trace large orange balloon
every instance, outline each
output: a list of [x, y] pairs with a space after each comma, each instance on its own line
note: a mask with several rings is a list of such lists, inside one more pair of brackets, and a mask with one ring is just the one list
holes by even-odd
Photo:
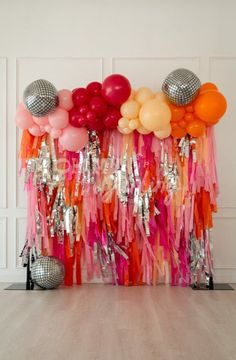
[[201, 86], [200, 91], [200, 95], [203, 92], [208, 91], [212, 91], [210, 90], [217, 91], [218, 91], [218, 89], [216, 85], [210, 82], [206, 82], [208, 83], [205, 83]]
[[187, 133], [186, 129], [181, 128], [180, 126], [176, 125], [177, 126], [172, 126], [172, 130], [171, 135], [176, 138], [180, 138], [184, 137]]
[[204, 135], [206, 126], [205, 127], [205, 123], [202, 121], [197, 119], [189, 123], [187, 127], [187, 131], [191, 136], [195, 137], [199, 137], [203, 135]]
[[172, 122], [179, 121], [184, 117], [185, 113], [185, 108], [183, 107], [179, 107], [169, 103], [168, 104], [171, 110], [171, 120]]
[[218, 122], [220, 118], [224, 115], [225, 112], [227, 107], [227, 103], [225, 98], [220, 92], [214, 91], [207, 91], [199, 95], [195, 102], [194, 108], [196, 113], [197, 117], [206, 122], [214, 124]]

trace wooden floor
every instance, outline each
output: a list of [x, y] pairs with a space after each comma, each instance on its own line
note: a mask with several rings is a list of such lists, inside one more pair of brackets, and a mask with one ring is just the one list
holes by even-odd
[[98, 284], [78, 286], [50, 291], [8, 291], [2, 290], [7, 284], [0, 284], [0, 360], [7, 360], [134, 360], [201, 360], [236, 360], [236, 291], [193, 291], [189, 288], [176, 288], [165, 286], [124, 288]]

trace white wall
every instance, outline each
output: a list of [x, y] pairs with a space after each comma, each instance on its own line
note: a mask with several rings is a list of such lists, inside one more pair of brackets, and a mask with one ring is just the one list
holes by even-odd
[[214, 257], [216, 280], [236, 282], [236, 246], [235, 241], [236, 219], [236, 158], [235, 154], [236, 118], [236, 43], [235, 39], [236, 29], [235, 20], [236, 4], [234, 0], [223, 1], [219, 0], [161, 0], [125, 0], [93, 0], [43, 0], [39, 1], [25, 0], [0, 0], [0, 175], [0, 281], [14, 281], [23, 279], [24, 271], [19, 266], [18, 254], [24, 242], [26, 212], [25, 207], [26, 201], [22, 182], [17, 175], [17, 152], [19, 148], [19, 135], [14, 123], [15, 108], [26, 85], [37, 78], [45, 78], [51, 81], [59, 88], [72, 88], [79, 85], [84, 85], [93, 80], [101, 80], [112, 72], [120, 72], [127, 76], [134, 86], [147, 85], [156, 90], [160, 88], [161, 82], [170, 71], [178, 67], [186, 67], [197, 73], [203, 82], [210, 80], [217, 83], [228, 100], [229, 106], [227, 115], [216, 128], [219, 158], [218, 167], [221, 193], [219, 199], [219, 213], [215, 217], [214, 244]]

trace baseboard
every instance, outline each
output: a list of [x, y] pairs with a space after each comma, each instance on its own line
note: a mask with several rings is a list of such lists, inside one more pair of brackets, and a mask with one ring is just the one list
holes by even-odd
[[222, 268], [218, 267], [214, 269], [214, 281], [217, 283], [236, 283], [236, 267], [234, 268]]
[[[236, 267], [234, 268], [215, 268], [214, 273], [214, 281], [217, 283], [236, 283]], [[9, 271], [5, 269], [0, 270], [0, 282], [4, 282], [8, 283], [15, 282], [24, 282], [25, 280], [25, 275], [26, 269], [22, 268], [23, 269], [20, 268], [13, 271]], [[90, 282], [91, 283], [101, 283], [102, 281], [101, 279], [97, 278]], [[84, 279], [86, 279], [86, 276], [84, 276]]]

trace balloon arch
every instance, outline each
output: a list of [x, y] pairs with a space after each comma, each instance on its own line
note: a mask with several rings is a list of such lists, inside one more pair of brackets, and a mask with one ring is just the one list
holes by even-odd
[[208, 287], [213, 280], [212, 243], [210, 232], [212, 225], [212, 213], [217, 210], [216, 200], [218, 189], [215, 155], [214, 126], [225, 113], [227, 105], [225, 98], [214, 83], [201, 84], [199, 78], [192, 72], [186, 69], [177, 69], [168, 75], [162, 85], [162, 91], [155, 92], [147, 87], [132, 89], [129, 80], [121, 74], [111, 74], [102, 83], [93, 82], [84, 87], [77, 88], [72, 91], [64, 89], [58, 91], [49, 81], [40, 79], [28, 85], [24, 92], [23, 102], [18, 105], [16, 116], [16, 124], [23, 132], [20, 153], [21, 167], [25, 172], [25, 186], [28, 196], [26, 243], [22, 252], [23, 264], [27, 263], [33, 254], [33, 258], [52, 256], [65, 265], [65, 285], [72, 285], [75, 277], [76, 284], [81, 284], [84, 276], [82, 269], [86, 266], [87, 280], [101, 276], [104, 282], [123, 285], [156, 284], [161, 281], [169, 282], [173, 285], [198, 285], [204, 281]]

